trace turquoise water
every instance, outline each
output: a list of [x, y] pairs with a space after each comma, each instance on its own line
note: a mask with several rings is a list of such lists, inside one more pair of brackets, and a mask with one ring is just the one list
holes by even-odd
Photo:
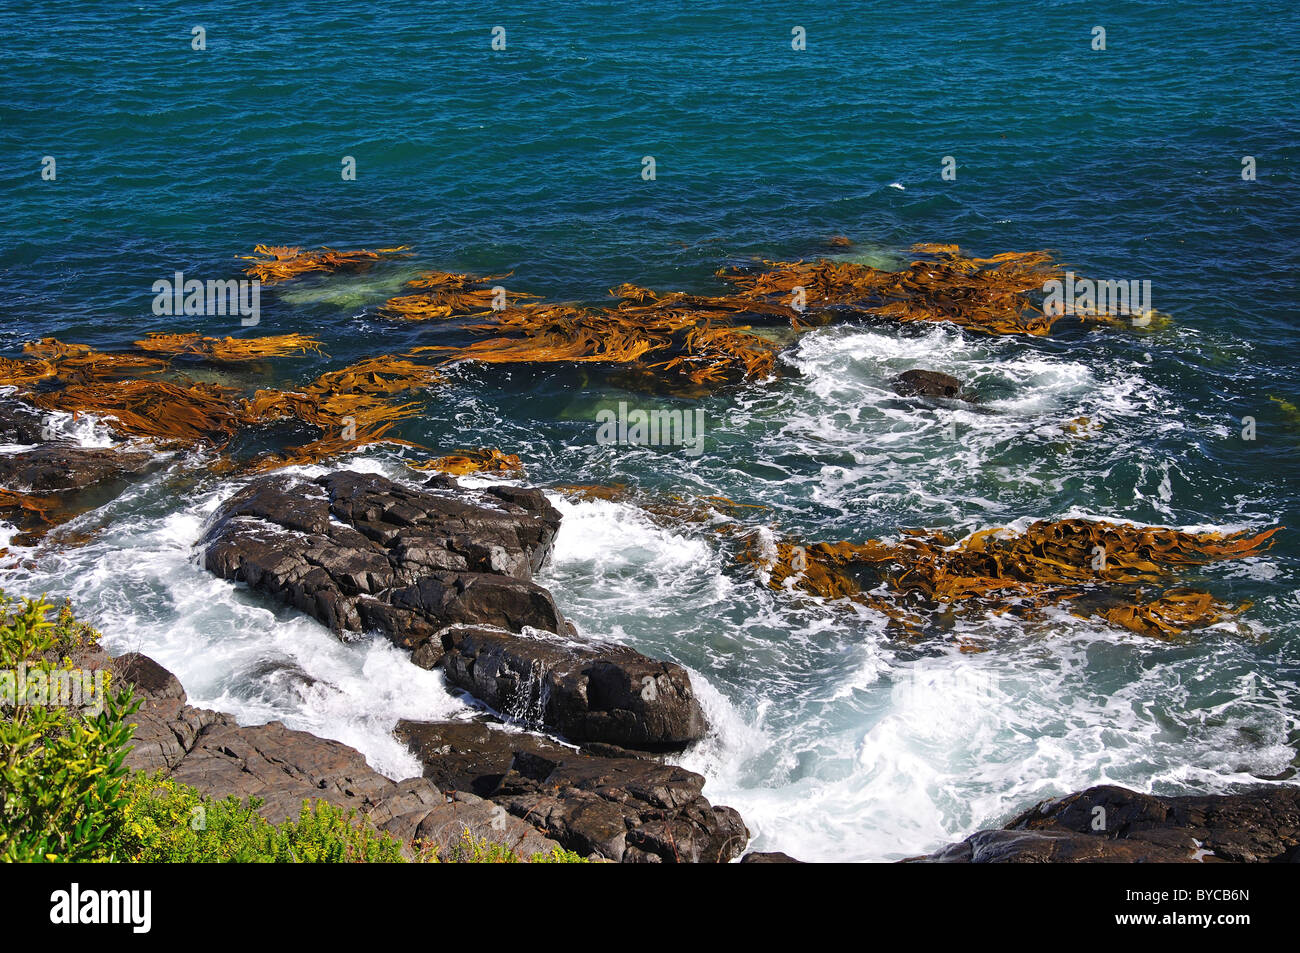
[[[708, 796], [741, 809], [759, 847], [816, 859], [890, 859], [937, 846], [1046, 797], [1105, 779], [1152, 791], [1217, 790], [1295, 772], [1300, 674], [1300, 422], [1270, 396], [1299, 404], [1295, 278], [1300, 261], [1295, 5], [1114, 3], [756, 4], [423, 4], [381, 13], [353, 5], [236, 2], [161, 9], [0, 3], [0, 354], [44, 334], [114, 349], [157, 329], [241, 333], [221, 320], [153, 316], [152, 282], [171, 276], [229, 278], [256, 242], [345, 248], [411, 244], [416, 257], [353, 276], [307, 279], [264, 291], [259, 333], [312, 332], [331, 357], [279, 362], [235, 376], [236, 383], [289, 385], [359, 358], [443, 340], [444, 328], [384, 323], [374, 312], [416, 269], [514, 273], [509, 284], [557, 300], [598, 300], [623, 280], [662, 290], [718, 291], [721, 265], [826, 254], [829, 235], [852, 236], [848, 258], [903, 262], [913, 242], [955, 242], [977, 255], [1048, 247], [1082, 275], [1147, 280], [1172, 326], [1146, 331], [1061, 326], [1046, 340], [983, 339], [948, 328], [845, 324], [812, 332], [785, 352], [778, 381], [720, 390], [706, 399], [706, 452], [597, 446], [593, 414], [602, 401], [652, 401], [600, 367], [460, 368], [401, 435], [440, 451], [483, 444], [522, 454], [535, 484], [625, 482], [674, 493], [718, 493], [771, 509], [753, 520], [808, 539], [865, 539], [919, 526], [964, 531], [1026, 518], [1079, 514], [1187, 527], [1292, 527], [1265, 558], [1208, 568], [1193, 582], [1254, 608], [1180, 646], [1156, 644], [1067, 616], [1036, 625], [993, 619], [963, 622], [1001, 645], [979, 657], [892, 643], [878, 618], [762, 590], [708, 531], [653, 525], [631, 505], [563, 502], [567, 525], [546, 582], [582, 629], [683, 661], [698, 674], [717, 732], [683, 760], [708, 776]], [[195, 698], [253, 720], [274, 717], [348, 741], [394, 775], [412, 765], [386, 732], [394, 717], [455, 713], [460, 703], [381, 645], [337, 646], [319, 628], [208, 578], [187, 560], [202, 519], [229, 489], [186, 460], [84, 520], [102, 532], [78, 551], [45, 552], [4, 586], [73, 596], [122, 646], [143, 647], [177, 670]], [[986, 413], [923, 406], [893, 396], [887, 378], [916, 365], [954, 373], [980, 391]], [[1082, 415], [1103, 423], [1091, 440], [1065, 438], [1061, 425]], [[377, 449], [355, 464], [402, 474], [394, 454]], [[806, 28], [807, 51], [791, 50], [792, 27]], [[1257, 418], [1258, 440], [1239, 438], [1246, 415]], [[356, 158], [356, 181], [340, 178], [342, 156]], [[207, 29], [207, 50], [191, 50], [193, 26]], [[1245, 155], [1256, 157], [1258, 180], [1242, 181]], [[642, 180], [642, 156], [655, 156], [657, 179]], [[1095, 25], [1106, 27], [1106, 51], [1090, 49]], [[945, 155], [957, 160], [956, 181], [939, 177]], [[495, 25], [506, 27], [507, 49], [490, 49]], [[40, 178], [45, 155], [57, 160], [57, 179]]]

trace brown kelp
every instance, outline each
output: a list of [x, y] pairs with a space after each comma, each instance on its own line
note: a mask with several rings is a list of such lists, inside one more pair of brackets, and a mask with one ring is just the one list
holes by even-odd
[[984, 259], [964, 256], [956, 245], [920, 244], [911, 249], [920, 257], [906, 269], [894, 273], [851, 262], [820, 260], [812, 262], [766, 262], [760, 272], [724, 268], [718, 274], [738, 288], [744, 298], [763, 300], [780, 298], [791, 302], [801, 289], [805, 308], [811, 309], [844, 307], [900, 321], [947, 321], [968, 329], [993, 334], [1047, 335], [1058, 315], [1047, 315], [1037, 301], [1046, 282], [1065, 274], [1046, 251], [1007, 253]]
[[407, 287], [418, 290], [414, 293], [390, 298], [379, 310], [380, 317], [417, 321], [446, 318], [455, 315], [464, 315], [502, 309], [539, 296], [516, 291], [508, 293], [503, 286], [493, 284], [508, 278], [513, 273], [485, 276], [429, 271], [406, 283]]
[[435, 471], [457, 476], [475, 473], [522, 473], [524, 468], [519, 456], [514, 454], [507, 454], [495, 449], [481, 448], [469, 450], [459, 450], [452, 454], [425, 461], [408, 463], [413, 470]]
[[151, 333], [145, 339], [134, 342], [137, 348], [151, 353], [202, 358], [217, 363], [233, 364], [276, 357], [322, 353], [320, 342], [309, 336], [296, 333], [245, 338], [220, 338], [206, 337], [196, 333]]
[[142, 348], [167, 355], [167, 359], [139, 354], [106, 354], [85, 346], [48, 339], [27, 346], [28, 359], [0, 359], [0, 386], [14, 386], [23, 400], [40, 409], [101, 415], [119, 436], [150, 439], [165, 448], [225, 448], [240, 429], [296, 419], [323, 432], [321, 438], [306, 445], [258, 459], [257, 469], [312, 461], [379, 441], [401, 443], [388, 435], [395, 423], [415, 413], [418, 405], [394, 400], [396, 394], [429, 386], [441, 380], [435, 368], [393, 356], [373, 357], [322, 375], [299, 391], [259, 390], [250, 398], [241, 398], [237, 388], [192, 380], [171, 372], [166, 379], [138, 379], [134, 374], [167, 372], [172, 356], [192, 354], [223, 364], [294, 354], [319, 353], [318, 341], [298, 334], [243, 339], [206, 338], [196, 334], [152, 335], [136, 344]]
[[796, 544], [788, 540], [772, 543], [755, 536], [743, 558], [758, 567], [772, 588], [794, 587], [829, 599], [847, 598], [875, 607], [911, 632], [945, 609], [978, 608], [999, 613], [1067, 603], [1077, 615], [1099, 615], [1112, 623], [1148, 635], [1165, 638], [1217, 621], [1246, 607], [1228, 607], [1206, 593], [1168, 586], [1177, 570], [1226, 559], [1255, 556], [1269, 548], [1280, 527], [1254, 533], [1185, 532], [1168, 528], [1079, 519], [1034, 522], [1021, 532], [1000, 528], [981, 530], [957, 542], [940, 532], [910, 531], [894, 542], [884, 541]]
[[313, 463], [330, 456], [379, 442], [415, 447], [413, 443], [388, 435], [397, 423], [416, 414], [419, 402], [399, 402], [394, 396], [432, 386], [442, 380], [435, 368], [394, 357], [387, 356], [367, 359], [337, 370], [326, 372], [299, 391], [261, 390], [242, 402], [240, 409], [246, 424], [264, 424], [278, 421], [297, 420], [322, 430], [321, 437], [306, 444], [289, 448], [283, 452], [264, 455], [252, 463], [253, 470], [264, 471], [288, 465]]
[[157, 380], [125, 380], [69, 385], [60, 389], [32, 394], [26, 399], [41, 409], [94, 414], [110, 419], [112, 430], [124, 436], [149, 438], [168, 448], [185, 448], [201, 445], [222, 446], [246, 422], [232, 402], [237, 390], [208, 383], [173, 383]]
[[167, 361], [158, 358], [137, 354], [100, 352], [86, 345], [65, 343], [54, 338], [46, 338], [24, 346], [24, 353], [31, 356], [32, 370], [46, 377], [56, 377], [65, 382], [91, 383], [112, 381], [143, 373], [149, 374], [163, 372], [167, 367]]
[[[775, 369], [776, 344], [728, 323], [748, 307], [741, 301], [728, 308], [698, 305], [689, 295], [652, 300], [644, 289], [634, 289], [635, 296], [616, 308], [585, 308], [572, 305], [527, 305], [504, 309], [491, 315], [491, 323], [469, 326], [469, 331], [493, 336], [461, 347], [429, 346], [414, 349], [418, 352], [437, 352], [444, 362], [466, 360], [487, 363], [554, 363], [559, 362], [633, 364], [679, 372], [696, 383], [730, 381], [766, 376]], [[758, 304], [757, 313], [771, 313], [781, 306]]]
[[305, 250], [297, 246], [270, 246], [259, 243], [254, 249], [254, 256], [235, 256], [253, 263], [245, 268], [246, 273], [269, 285], [285, 281], [307, 273], [318, 272], [330, 273], [343, 269], [362, 269], [379, 260], [411, 257], [404, 253], [410, 246], [405, 245], [371, 250], [365, 249], [341, 251], [326, 247], [314, 250]]

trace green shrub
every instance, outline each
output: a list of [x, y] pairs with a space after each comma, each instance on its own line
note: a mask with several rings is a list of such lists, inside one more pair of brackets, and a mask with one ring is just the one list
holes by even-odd
[[136, 773], [127, 784], [123, 820], [110, 847], [116, 859], [145, 862], [400, 862], [402, 846], [394, 839], [357, 823], [354, 811], [346, 813], [325, 801], [304, 802], [298, 820], [275, 826], [256, 813], [260, 803], [256, 798], [243, 802], [232, 796], [222, 800], [209, 799], [193, 788], [160, 776]]
[[133, 728], [124, 720], [139, 707], [127, 690], [112, 696], [107, 690], [106, 679], [93, 683], [103, 692], [93, 710], [54, 703], [49, 688], [62, 676], [65, 686], [73, 669], [66, 654], [96, 641], [94, 630], [73, 621], [66, 607], [55, 624], [45, 619], [49, 606], [42, 600], [29, 600], [19, 606], [0, 595], [0, 737], [0, 859], [11, 861], [64, 861], [100, 859], [121, 817], [122, 784], [128, 773], [123, 763]]
[[[500, 863], [515, 864], [524, 862], [522, 858], [511, 849], [501, 844], [489, 842], [486, 838], [475, 839], [467, 828], [462, 833], [460, 841], [454, 844], [442, 855], [436, 847], [427, 848], [419, 853], [420, 862], [437, 863]], [[587, 859], [576, 853], [556, 846], [548, 853], [534, 853], [528, 863], [588, 863]]]

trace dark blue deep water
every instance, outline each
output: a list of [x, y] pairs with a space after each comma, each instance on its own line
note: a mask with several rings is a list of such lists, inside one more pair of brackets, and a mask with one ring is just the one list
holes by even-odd
[[[232, 278], [255, 243], [351, 248], [411, 244], [414, 259], [264, 289], [260, 333], [309, 332], [329, 354], [234, 373], [233, 384], [288, 386], [358, 359], [440, 341], [439, 326], [386, 323], [375, 310], [420, 269], [512, 274], [511, 285], [556, 300], [600, 300], [619, 282], [716, 294], [721, 265], [831, 254], [875, 264], [904, 262], [914, 242], [953, 242], [978, 255], [1044, 248], [1090, 277], [1148, 280], [1167, 327], [1097, 329], [1063, 321], [1049, 338], [984, 338], [943, 326], [832, 325], [790, 342], [778, 380], [720, 389], [699, 401], [709, 421], [705, 453], [596, 445], [594, 411], [614, 400], [652, 401], [600, 367], [459, 367], [400, 434], [437, 452], [486, 445], [522, 455], [532, 484], [623, 482], [674, 494], [717, 494], [771, 508], [753, 520], [807, 539], [866, 539], [917, 526], [966, 532], [1029, 518], [1085, 515], [1191, 528], [1289, 527], [1265, 557], [1203, 569], [1195, 583], [1252, 608], [1181, 643], [1157, 643], [1068, 615], [1033, 624], [999, 617], [960, 623], [997, 646], [979, 656], [901, 648], [873, 615], [761, 589], [706, 530], [655, 525], [630, 504], [560, 501], [567, 522], [544, 582], [585, 634], [619, 639], [692, 668], [716, 730], [682, 762], [706, 775], [711, 799], [740, 808], [761, 848], [817, 859], [891, 859], [933, 848], [1048, 797], [1104, 780], [1162, 793], [1227, 790], [1263, 779], [1293, 784], [1300, 738], [1300, 382], [1300, 272], [1299, 9], [1292, 3], [605, 3], [353, 4], [242, 1], [177, 5], [0, 3], [0, 355], [44, 335], [116, 350], [156, 330], [247, 333], [228, 319], [154, 316], [152, 283], [171, 276]], [[233, 487], [183, 461], [83, 519], [96, 535], [82, 547], [41, 549], [0, 580], [6, 591], [70, 596], [116, 649], [143, 648], [177, 671], [196, 702], [341, 738], [395, 777], [416, 769], [388, 732], [395, 718], [455, 716], [465, 705], [383, 643], [338, 644], [318, 625], [210, 578], [189, 560], [202, 521]], [[923, 406], [893, 396], [888, 377], [916, 365], [953, 373], [981, 391], [989, 414]], [[345, 464], [404, 474], [395, 451], [376, 447]], [[1083, 415], [1102, 425], [1087, 440], [1068, 437], [1061, 426]], [[205, 28], [207, 50], [191, 49], [192, 27]], [[506, 50], [491, 49], [493, 26], [506, 28]], [[355, 182], [340, 177], [343, 156], [356, 159]], [[806, 29], [807, 50], [790, 48], [794, 27]], [[956, 180], [940, 178], [944, 156], [956, 159]], [[1241, 439], [1244, 416], [1256, 418], [1256, 440]], [[55, 157], [57, 178], [42, 179], [43, 156]], [[655, 157], [656, 179], [642, 179], [642, 157]]]

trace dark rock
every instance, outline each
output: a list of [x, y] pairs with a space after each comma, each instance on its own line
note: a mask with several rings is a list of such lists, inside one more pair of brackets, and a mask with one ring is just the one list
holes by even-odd
[[100, 448], [84, 448], [68, 443], [44, 443], [30, 450], [0, 455], [0, 486], [25, 493], [41, 494], [60, 493], [82, 490], [89, 487], [142, 474], [154, 466], [159, 458], [147, 451]]
[[494, 792], [510, 769], [517, 751], [544, 756], [561, 756], [570, 752], [564, 746], [533, 734], [493, 727], [481, 721], [453, 722], [422, 722], [401, 720], [394, 730], [394, 735], [407, 745], [424, 767], [423, 775], [443, 791], [465, 791], [485, 798]]
[[109, 664], [114, 674], [114, 686], [131, 685], [143, 705], [131, 719], [137, 725], [126, 763], [133, 769], [162, 773], [211, 797], [260, 797], [259, 814], [274, 822], [297, 818], [304, 801], [324, 800], [346, 810], [355, 809], [377, 829], [390, 833], [406, 846], [408, 855], [434, 846], [446, 858], [465, 835], [510, 847], [525, 859], [536, 853], [548, 853], [559, 845], [499, 806], [462, 792], [446, 795], [424, 778], [394, 782], [370, 768], [361, 753], [344, 744], [287, 728], [278, 722], [255, 726], [240, 726], [228, 715], [189, 706], [185, 691], [174, 675], [150, 658], [134, 653], [111, 660], [102, 653], [87, 653], [81, 661]]
[[37, 444], [47, 440], [44, 423], [45, 417], [40, 411], [12, 397], [0, 397], [0, 443], [11, 444]]
[[757, 863], [769, 864], [773, 863], [784, 864], [797, 864], [804, 863], [782, 852], [752, 852], [745, 854], [738, 863]]
[[740, 854], [749, 838], [740, 816], [730, 808], [713, 806], [701, 795], [704, 779], [693, 771], [651, 760], [595, 756], [542, 738], [476, 722], [420, 723], [403, 721], [395, 730], [425, 765], [424, 776], [445, 790], [457, 788], [485, 797], [575, 852], [623, 862], [724, 862]]
[[962, 382], [956, 378], [939, 372], [920, 369], [910, 369], [894, 377], [891, 382], [896, 392], [903, 396], [922, 396], [969, 400], [970, 398], [962, 392]]
[[200, 541], [205, 566], [217, 574], [275, 596], [340, 632], [380, 629], [398, 644], [414, 651], [416, 662], [430, 668], [441, 658], [442, 644], [432, 636], [448, 624], [472, 621], [518, 628], [529, 626], [562, 632], [569, 629], [548, 593], [530, 581], [550, 553], [560, 516], [539, 491], [511, 487], [472, 492], [443, 480], [429, 481], [433, 489], [408, 487], [375, 475], [340, 471], [306, 483], [283, 475], [256, 480], [221, 507]]
[[704, 737], [707, 725], [685, 669], [673, 663], [653, 660], [623, 645], [582, 642], [544, 632], [519, 633], [473, 626], [453, 626], [441, 632], [446, 677], [504, 715], [534, 726], [547, 726], [574, 742], [605, 742], [648, 749], [678, 748]]
[[583, 854], [594, 853], [619, 862], [722, 863], [740, 855], [750, 836], [739, 814], [731, 808], [711, 805], [701, 794], [704, 778], [683, 768], [647, 760], [592, 757], [579, 753], [545, 756], [520, 751], [491, 798], [514, 815], [526, 819], [570, 849]]
[[1289, 786], [1263, 787], [1240, 794], [1167, 797], [1141, 794], [1116, 786], [1097, 786], [1061, 799], [1045, 801], [1010, 821], [1002, 830], [982, 830], [961, 842], [914, 860], [948, 862], [1216, 862], [1268, 862], [1293, 857], [1300, 840], [1300, 788]]

